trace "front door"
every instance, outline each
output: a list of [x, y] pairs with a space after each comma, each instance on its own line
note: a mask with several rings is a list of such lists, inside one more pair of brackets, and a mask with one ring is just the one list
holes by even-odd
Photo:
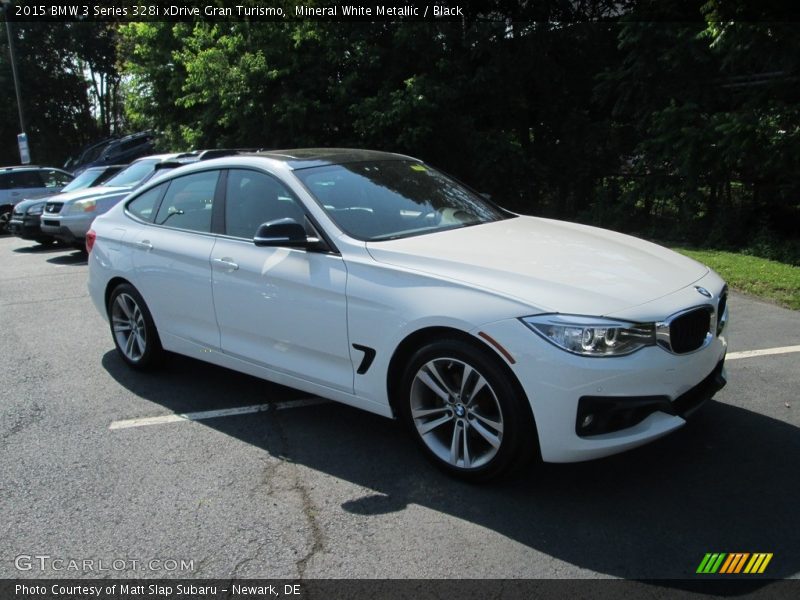
[[353, 391], [353, 370], [348, 347], [345, 292], [347, 272], [343, 261], [339, 255], [293, 248], [255, 246], [252, 240], [259, 225], [272, 220], [289, 217], [303, 224], [305, 217], [299, 201], [278, 179], [261, 171], [234, 169], [227, 174], [224, 235], [218, 237], [211, 256], [214, 304], [224, 353], [318, 384], [349, 392]]

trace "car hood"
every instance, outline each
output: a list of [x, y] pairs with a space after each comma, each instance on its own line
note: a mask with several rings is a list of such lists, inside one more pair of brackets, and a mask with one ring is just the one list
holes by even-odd
[[32, 197], [21, 201], [16, 204], [14, 208], [14, 212], [20, 213], [24, 213], [32, 206], [36, 204], [46, 204], [50, 196], [44, 197]]
[[394, 240], [367, 243], [367, 250], [376, 261], [429, 274], [501, 294], [529, 305], [537, 311], [597, 315], [607, 315], [663, 297], [691, 284], [704, 276], [709, 270], [695, 261], [657, 245], [629, 236], [602, 229], [548, 219], [520, 216], [508, 220]]
[[132, 187], [120, 187], [96, 186], [59, 194], [51, 197], [48, 201], [59, 202], [68, 202], [86, 199], [109, 194], [128, 191]]

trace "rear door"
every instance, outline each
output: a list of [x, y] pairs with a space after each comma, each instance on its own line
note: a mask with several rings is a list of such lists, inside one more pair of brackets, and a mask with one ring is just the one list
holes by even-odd
[[[151, 310], [162, 337], [170, 335], [212, 349], [219, 349], [219, 335], [212, 300], [210, 256], [216, 237], [211, 233], [212, 212], [217, 192], [219, 170], [209, 170], [178, 177], [170, 181], [158, 208], [152, 207], [145, 217], [152, 222], [125, 236], [125, 243], [133, 247], [136, 285]], [[142, 199], [150, 193], [157, 193], [151, 190], [138, 198]], [[147, 202], [139, 202], [140, 206], [147, 208]]]

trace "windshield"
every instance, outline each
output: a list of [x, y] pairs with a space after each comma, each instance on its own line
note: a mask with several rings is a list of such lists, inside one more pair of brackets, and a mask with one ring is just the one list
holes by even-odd
[[136, 161], [103, 184], [106, 186], [113, 187], [131, 187], [137, 184], [154, 171], [154, 164], [160, 162], [160, 159], [147, 159]]
[[97, 178], [99, 174], [98, 170], [92, 169], [88, 169], [81, 173], [61, 190], [63, 192], [67, 192], [82, 189], [91, 186]]
[[323, 207], [338, 226], [350, 236], [367, 241], [385, 240], [463, 227], [505, 219], [509, 215], [448, 177], [418, 162], [401, 160], [352, 163], [296, 170], [295, 174]]

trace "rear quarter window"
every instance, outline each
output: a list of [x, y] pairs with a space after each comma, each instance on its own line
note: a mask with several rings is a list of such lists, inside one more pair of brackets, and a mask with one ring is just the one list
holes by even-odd
[[132, 200], [127, 204], [126, 209], [130, 214], [146, 222], [153, 222], [157, 204], [163, 193], [166, 188], [166, 184], [162, 184], [151, 189], [145, 192]]
[[154, 223], [159, 225], [199, 232], [211, 232], [212, 208], [219, 175], [219, 171], [206, 171], [172, 179], [169, 183], [169, 187], [158, 210]]
[[40, 172], [44, 178], [45, 186], [49, 188], [56, 187], [61, 188], [68, 184], [73, 178], [72, 176], [57, 170], [47, 170]]

